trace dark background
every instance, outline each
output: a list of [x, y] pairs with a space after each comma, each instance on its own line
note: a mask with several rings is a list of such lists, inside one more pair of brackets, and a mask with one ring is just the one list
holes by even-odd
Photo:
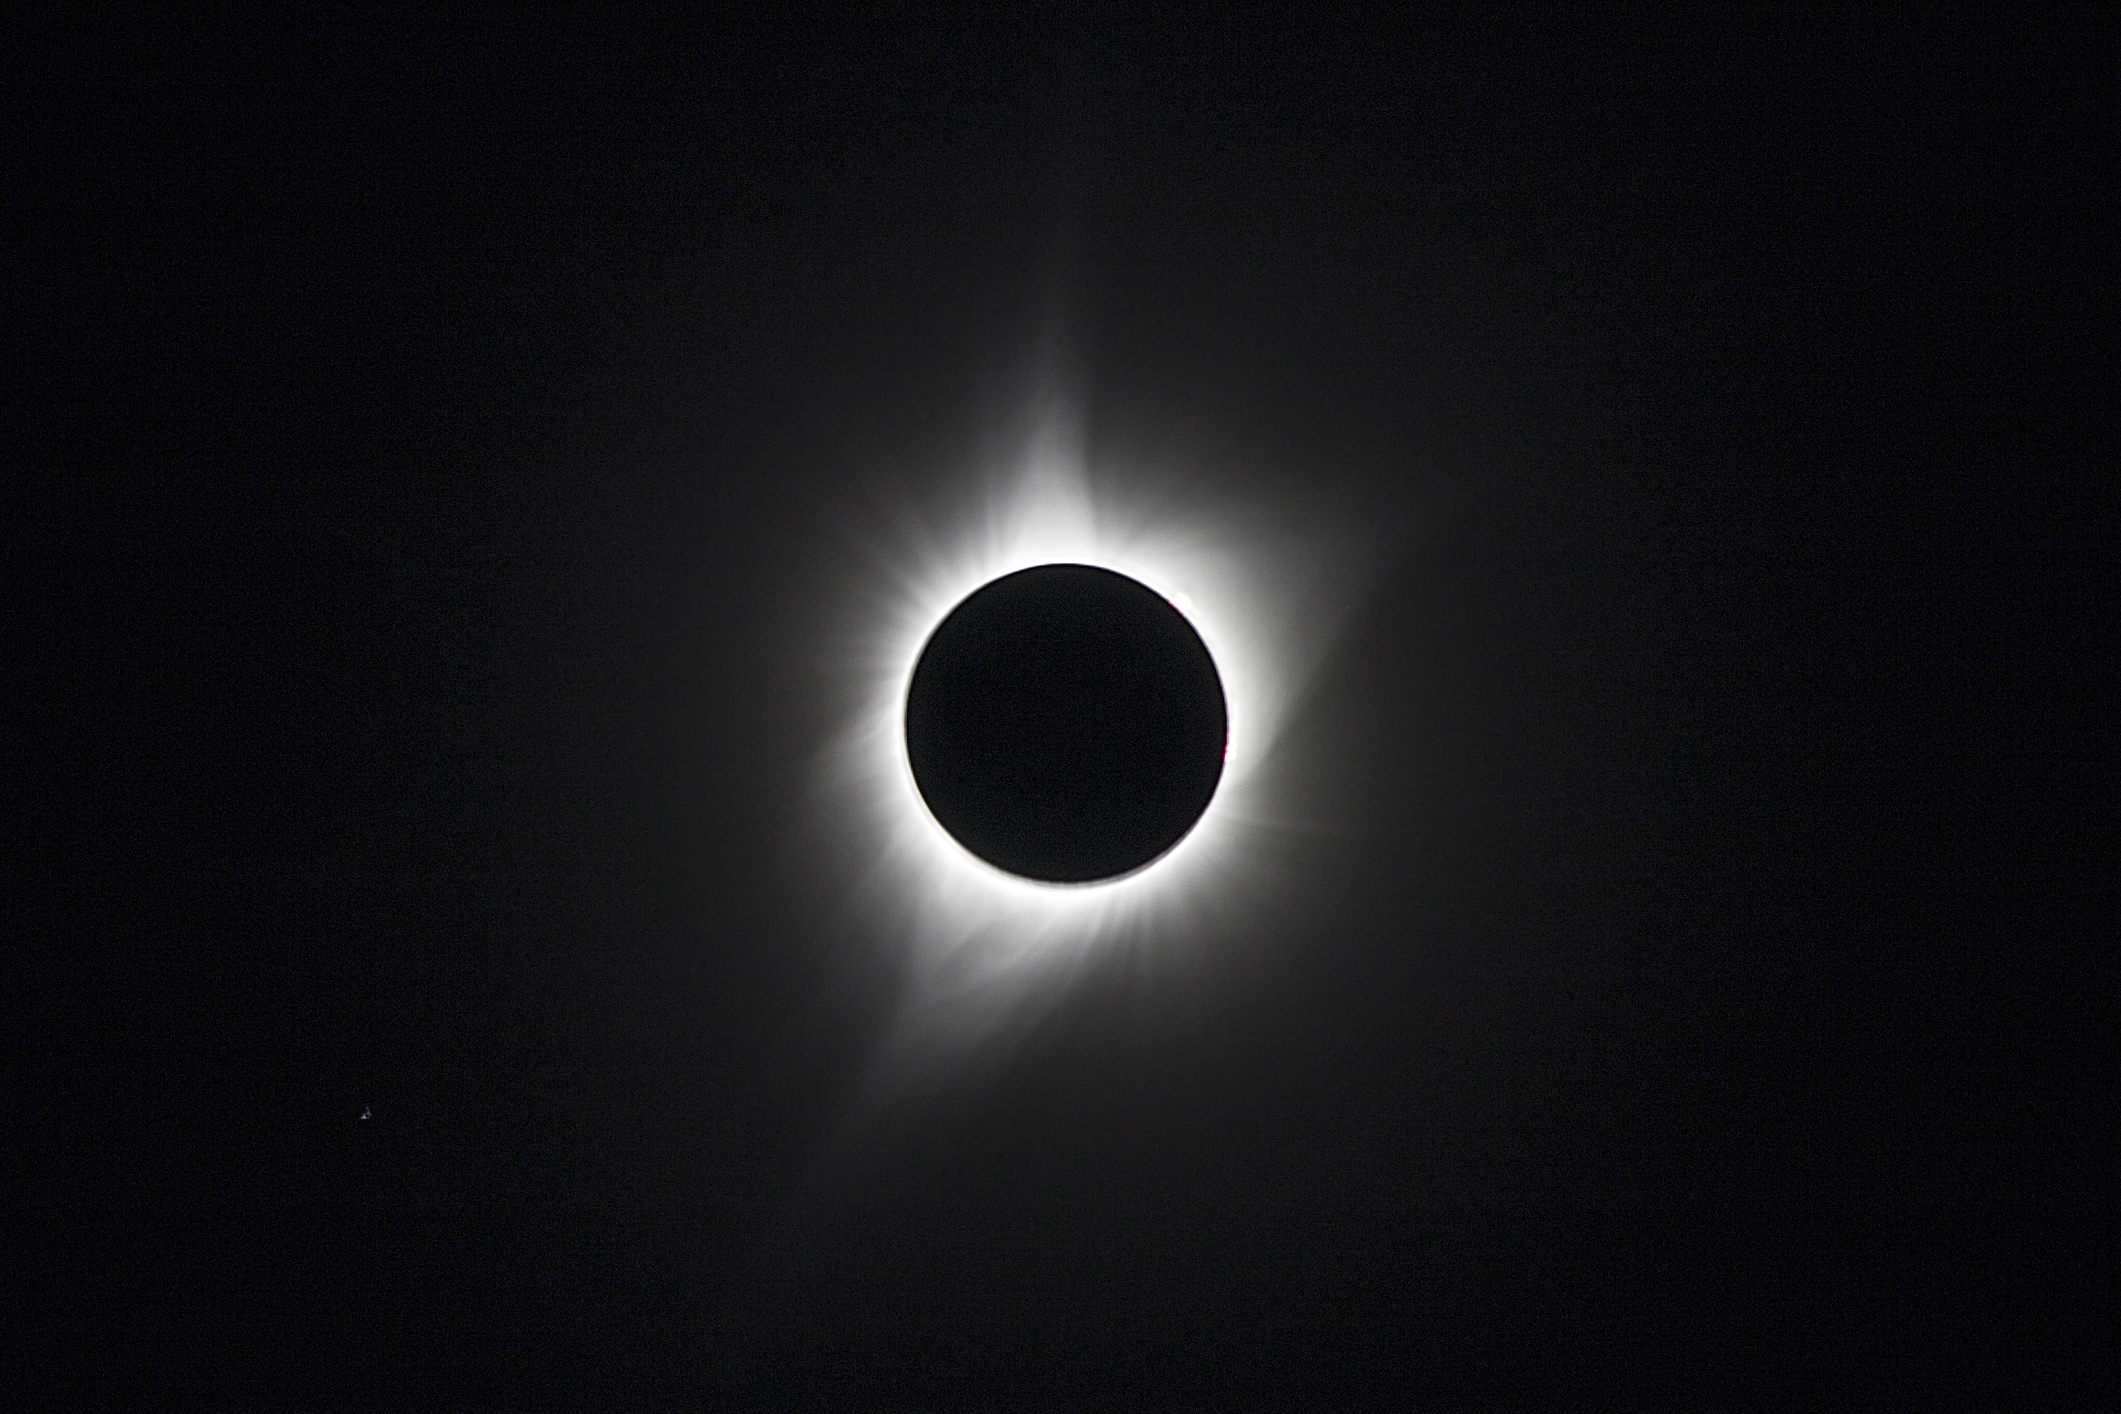
[[[1801, 1391], [1871, 1404], [2111, 1393], [2111, 988], [2103, 979], [2113, 806], [2095, 787], [2093, 573], [2112, 540], [2096, 498], [2113, 331], [2110, 33], [2066, 16], [1980, 33], [1790, 20], [1716, 31], [1645, 22], [1329, 33], [1261, 22], [1219, 30], [385, 21], [347, 15], [291, 27], [129, 17], [15, 35], [7, 59], [8, 558], [18, 963], [9, 1377], [73, 1402], [617, 1405], [883, 1400], [888, 1390], [1063, 1405], [1587, 1401], [1783, 1403]], [[1324, 500], [1408, 532], [1290, 729], [1282, 763], [1319, 819], [1251, 938], [1179, 1008], [1094, 974], [1008, 1049], [904, 1118], [828, 1221], [791, 1206], [888, 1005], [849, 984], [837, 856], [807, 848], [800, 799], [832, 714], [805, 646], [847, 622], [839, 560], [880, 465], [932, 504], [1031, 362], [1062, 248], [1093, 446], [1166, 442], [1220, 472], [1204, 495]]]

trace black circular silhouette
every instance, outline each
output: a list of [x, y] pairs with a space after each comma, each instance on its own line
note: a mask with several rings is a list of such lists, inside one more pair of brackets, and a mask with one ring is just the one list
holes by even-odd
[[1130, 873], [1164, 854], [1194, 826], [1215, 792], [1224, 763], [1227, 720], [1221, 681], [1207, 648], [1187, 620], [1161, 596], [1122, 574], [1081, 564], [1052, 564], [1019, 571], [989, 583], [958, 605], [932, 634], [914, 670], [906, 708], [906, 739], [913, 775], [928, 808], [949, 833], [979, 858], [1017, 875], [1053, 883], [1085, 883]]

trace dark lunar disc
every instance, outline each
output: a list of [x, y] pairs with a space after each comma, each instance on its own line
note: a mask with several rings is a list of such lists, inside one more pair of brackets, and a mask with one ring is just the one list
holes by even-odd
[[906, 708], [906, 737], [913, 775], [935, 819], [971, 852], [1008, 872], [1048, 882], [1087, 882], [1129, 873], [1165, 853], [1193, 827], [1214, 794], [1224, 763], [1227, 721], [1221, 681], [1205, 645], [1184, 617], [1161, 596], [1122, 574], [1084, 565], [1045, 565], [996, 579], [961, 602], [933, 633], [914, 671]]

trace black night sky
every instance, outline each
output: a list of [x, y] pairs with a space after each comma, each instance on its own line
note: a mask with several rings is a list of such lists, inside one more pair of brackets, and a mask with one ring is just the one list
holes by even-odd
[[[2112, 993], [2085, 964], [2111, 941], [2112, 803], [2099, 792], [2091, 567], [2112, 551], [2092, 434], [2111, 419], [2115, 222], [2108, 34], [2079, 19], [1977, 33], [1807, 21], [1353, 29], [791, 24], [365, 20], [347, 10], [294, 26], [135, 16], [19, 34], [7, 47], [7, 476], [15, 944], [10, 1372], [45, 1407], [1420, 1407], [2096, 1403], [2113, 1382]], [[1235, 923], [1188, 928], [1182, 969], [1145, 938], [1042, 993], [986, 1040], [850, 1127], [899, 987], [839, 820], [809, 804], [859, 552], [881, 519], [949, 515], [1032, 379], [1060, 308], [1089, 462], [1151, 454], [1188, 469], [1187, 496], [1350, 532], [1373, 558], [1274, 750], [1292, 827]]]

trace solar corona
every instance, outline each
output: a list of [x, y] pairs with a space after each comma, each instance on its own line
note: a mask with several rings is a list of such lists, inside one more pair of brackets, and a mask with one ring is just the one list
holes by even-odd
[[1246, 498], [1240, 481], [1184, 456], [1110, 449], [1094, 469], [1068, 409], [1009, 434], [994, 455], [850, 505], [833, 571], [838, 615], [823, 651], [839, 724], [820, 744], [810, 808], [818, 885], [834, 907], [849, 969], [882, 964], [895, 976], [891, 1043], [901, 1058], [958, 1054], [960, 1045], [1030, 1021], [1039, 1002], [1089, 967], [1120, 966], [1146, 986], [1180, 986], [1266, 917], [1283, 893], [1291, 840], [1311, 827], [1294, 776], [1275, 765], [1274, 749], [1344, 617], [1360, 553], [1344, 529]]

